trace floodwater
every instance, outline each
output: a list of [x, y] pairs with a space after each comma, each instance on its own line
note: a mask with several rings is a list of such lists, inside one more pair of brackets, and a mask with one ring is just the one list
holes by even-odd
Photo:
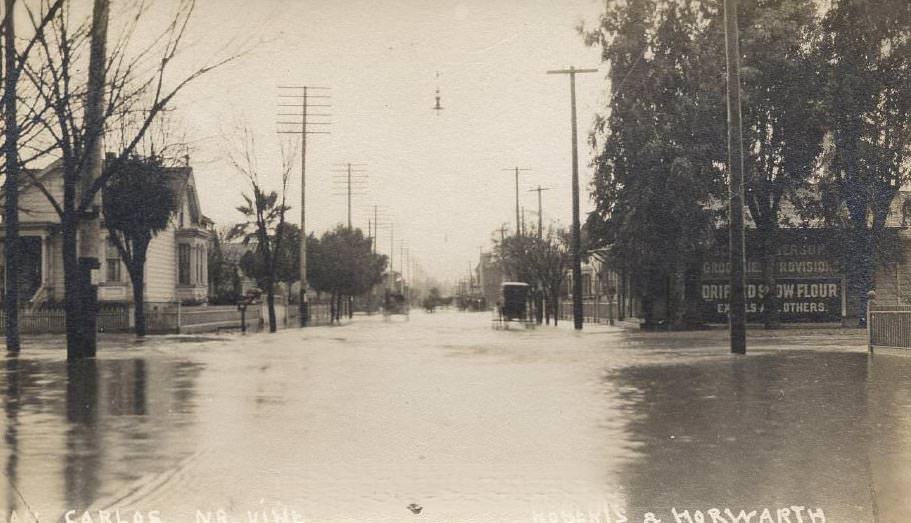
[[2, 405], [0, 457], [0, 520], [96, 522], [447, 521], [655, 521], [734, 522], [763, 522], [911, 522], [911, 356], [866, 353], [861, 333], [782, 331], [752, 339], [748, 356], [728, 355], [723, 331], [655, 335], [601, 326], [575, 333], [569, 327], [493, 330], [488, 314], [443, 312], [391, 318], [359, 317], [347, 326], [204, 338], [156, 338], [139, 344], [123, 339], [107, 339], [96, 360], [67, 366], [60, 343], [32, 342], [18, 358], [4, 357], [0, 375]]

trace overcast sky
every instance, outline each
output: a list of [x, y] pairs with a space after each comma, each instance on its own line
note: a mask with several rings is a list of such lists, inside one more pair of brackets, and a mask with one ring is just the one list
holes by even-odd
[[[398, 259], [401, 239], [428, 274], [451, 281], [465, 276], [481, 247], [489, 250], [494, 231], [504, 224], [515, 230], [514, 176], [502, 169], [517, 166], [530, 169], [520, 180], [520, 197], [529, 221], [536, 222], [537, 198], [529, 189], [538, 184], [552, 189], [544, 193], [544, 219], [570, 223], [571, 197], [570, 99], [568, 77], [544, 74], [550, 68], [599, 66], [599, 51], [585, 47], [575, 28], [582, 21], [593, 24], [603, 3], [593, 0], [407, 0], [379, 2], [362, 0], [198, 0], [185, 57], [197, 62], [222, 54], [224, 45], [240, 34], [258, 41], [253, 50], [237, 61], [199, 80], [177, 99], [176, 119], [193, 146], [192, 159], [204, 212], [222, 226], [236, 222], [244, 180], [225, 160], [225, 135], [244, 125], [257, 134], [261, 170], [276, 188], [279, 180], [278, 85], [305, 84], [331, 87], [331, 135], [310, 136], [307, 157], [308, 231], [319, 233], [346, 220], [346, 198], [331, 194], [334, 163], [364, 162], [369, 179], [364, 195], [354, 198], [354, 225], [367, 229], [368, 208], [379, 204], [394, 227]], [[597, 74], [579, 75], [577, 85], [583, 211], [591, 207], [587, 194], [590, 153], [584, 139], [604, 95], [606, 68]], [[296, 170], [291, 188], [292, 220], [299, 221], [300, 170]], [[388, 228], [379, 234], [379, 250], [388, 254], [390, 243]], [[440, 114], [432, 110], [437, 85], [445, 108]], [[156, 2], [154, 12], [164, 16], [167, 2]]]

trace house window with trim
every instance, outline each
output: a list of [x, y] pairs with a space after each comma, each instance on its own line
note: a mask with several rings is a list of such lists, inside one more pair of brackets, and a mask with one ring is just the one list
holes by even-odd
[[113, 283], [118, 283], [122, 281], [121, 263], [119, 258], [107, 258], [106, 263], [107, 268], [106, 273], [106, 281]]
[[190, 246], [187, 244], [178, 244], [178, 283], [181, 285], [190, 285], [190, 272], [191, 268], [190, 261]]

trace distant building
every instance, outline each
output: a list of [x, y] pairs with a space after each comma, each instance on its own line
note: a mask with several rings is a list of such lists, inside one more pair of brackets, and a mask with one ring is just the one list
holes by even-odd
[[503, 281], [503, 272], [501, 267], [492, 253], [481, 253], [477, 270], [477, 278], [479, 291], [487, 306], [490, 307], [497, 303], [501, 284]]
[[[178, 198], [179, 205], [167, 228], [154, 237], [149, 246], [145, 270], [145, 299], [150, 302], [174, 302], [199, 303], [206, 302], [208, 297], [207, 255], [211, 221], [202, 214], [191, 166], [169, 168], [168, 178]], [[62, 302], [64, 298], [64, 285], [61, 226], [59, 216], [42, 192], [36, 186], [25, 186], [20, 193], [20, 254], [19, 289], [21, 301], [33, 307]], [[103, 244], [96, 247], [101, 267], [94, 280], [98, 282], [98, 299], [103, 302], [132, 302], [132, 290], [129, 275], [116, 249], [107, 237], [107, 231], [102, 227]], [[63, 181], [60, 163], [56, 162], [35, 174], [45, 188], [60, 202], [63, 198]], [[5, 297], [5, 264], [0, 254], [0, 291]], [[0, 228], [0, 252], [5, 248], [5, 231]]]

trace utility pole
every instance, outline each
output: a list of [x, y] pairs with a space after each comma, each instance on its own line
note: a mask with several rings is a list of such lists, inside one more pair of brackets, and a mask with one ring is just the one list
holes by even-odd
[[730, 171], [729, 206], [729, 252], [731, 268], [730, 273], [729, 314], [730, 344], [731, 352], [737, 354], [746, 354], [745, 265], [745, 242], [743, 213], [744, 191], [743, 168], [743, 145], [741, 125], [740, 81], [739, 60], [739, 32], [737, 20], [737, 0], [724, 0], [727, 84], [728, 149], [728, 166]]
[[525, 210], [524, 205], [521, 209], [521, 226], [522, 236], [526, 236], [525, 217]]
[[529, 192], [537, 192], [538, 204], [538, 235], [539, 239], [543, 237], [543, 223], [542, 200], [542, 192], [551, 189], [546, 187], [542, 187], [539, 185], [534, 189], [529, 190]]
[[4, 208], [5, 250], [5, 292], [4, 300], [6, 348], [9, 353], [20, 353], [19, 316], [19, 251], [12, 246], [19, 245], [19, 202], [18, 189], [20, 168], [18, 155], [19, 131], [17, 112], [17, 95], [18, 71], [14, 14], [15, 0], [5, 0], [5, 15], [3, 19], [3, 41], [5, 77], [3, 83], [4, 138], [7, 145], [4, 149], [6, 168]]
[[404, 244], [405, 246], [405, 242], [404, 240], [400, 240], [400, 265], [400, 274], [404, 280], [404, 257], [405, 259], [404, 253], [405, 249]]
[[505, 234], [508, 229], [507, 228], [505, 224], [502, 224], [500, 228], [496, 230], [500, 233], [500, 238], [501, 246], [505, 240]]
[[571, 112], [572, 165], [572, 200], [573, 212], [572, 227], [573, 311], [574, 326], [575, 330], [581, 330], [583, 325], [582, 285], [581, 262], [581, 237], [578, 164], [576, 103], [575, 88], [575, 78], [577, 73], [593, 73], [599, 71], [595, 69], [577, 69], [571, 66], [568, 70], [549, 70], [546, 74], [568, 74], [570, 78]]
[[391, 217], [387, 214], [387, 209], [381, 206], [373, 204], [370, 207], [366, 214], [368, 220], [372, 220], [373, 227], [372, 246], [372, 250], [375, 255], [379, 249], [379, 235], [381, 230], [385, 231], [387, 228], [391, 228], [392, 221]]
[[[91, 211], [78, 221], [78, 280], [76, 284], [78, 305], [77, 311], [67, 308], [67, 360], [77, 360], [95, 357], [97, 349], [97, 284], [93, 282], [92, 273], [100, 269], [102, 239], [99, 192], [95, 195]], [[110, 8], [110, 0], [95, 0], [93, 4], [86, 99], [84, 106], [84, 155], [83, 164], [79, 171], [78, 195], [84, 195], [101, 175], [103, 167], [103, 139], [105, 119], [105, 78], [107, 58], [107, 42]], [[67, 301], [71, 303], [71, 298], [67, 295]]]
[[[374, 204], [373, 209], [374, 213], [374, 228], [378, 227], [377, 212], [378, 214], [378, 206]], [[372, 240], [373, 254], [376, 254], [376, 238], [374, 237]], [[377, 233], [378, 232], [373, 232], [376, 237]]]
[[281, 120], [277, 122], [279, 129], [278, 134], [293, 134], [300, 135], [301, 143], [301, 168], [300, 233], [301, 237], [300, 246], [299, 275], [300, 279], [299, 302], [299, 317], [300, 327], [305, 327], [309, 322], [309, 306], [307, 298], [307, 278], [306, 245], [308, 236], [306, 226], [306, 168], [307, 134], [329, 134], [329, 131], [314, 131], [307, 128], [312, 125], [329, 125], [331, 122], [319, 121], [310, 121], [307, 117], [327, 117], [331, 115], [323, 113], [308, 113], [308, 109], [315, 107], [327, 108], [332, 106], [324, 103], [312, 104], [310, 99], [328, 99], [329, 95], [321, 94], [313, 95], [308, 91], [327, 91], [329, 87], [305, 86], [279, 86], [280, 93], [278, 98], [295, 100], [295, 103], [278, 103], [279, 108], [295, 108], [301, 112], [283, 112], [291, 109], [280, 109], [278, 116], [282, 118], [300, 118], [300, 120]]
[[352, 228], [352, 195], [361, 196], [365, 194], [364, 190], [367, 178], [366, 171], [357, 167], [365, 167], [367, 164], [359, 163], [347, 163], [338, 165], [343, 169], [336, 169], [332, 171], [337, 174], [333, 180], [333, 195], [338, 196], [346, 196], [347, 200], [347, 226], [350, 231]]
[[519, 197], [519, 175], [520, 171], [530, 171], [530, 169], [515, 167], [513, 168], [502, 169], [503, 171], [507, 171], [514, 172], [515, 176], [515, 190], [516, 232], [517, 236], [521, 234], [520, 212]]

